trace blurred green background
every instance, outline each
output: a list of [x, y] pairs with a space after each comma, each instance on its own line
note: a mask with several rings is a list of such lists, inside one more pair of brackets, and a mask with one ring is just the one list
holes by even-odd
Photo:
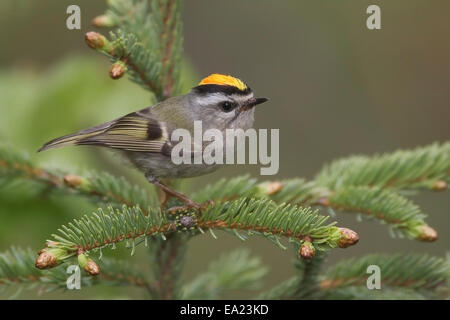
[[[280, 128], [280, 172], [274, 179], [298, 176], [312, 178], [323, 164], [339, 157], [357, 153], [373, 154], [449, 140], [450, 134], [450, 41], [450, 2], [445, 0], [349, 1], [196, 0], [186, 2], [183, 16], [186, 54], [185, 91], [202, 77], [214, 72], [232, 74], [248, 82], [256, 94], [272, 98], [256, 115], [256, 126], [260, 128]], [[43, 165], [80, 173], [95, 169], [102, 169], [132, 178], [145, 185], [144, 179], [134, 171], [124, 168], [120, 159], [106, 151], [87, 147], [60, 149], [40, 154], [34, 153], [42, 144], [52, 138], [107, 121], [150, 104], [150, 94], [125, 79], [114, 81], [108, 77], [109, 61], [84, 45], [84, 33], [93, 30], [89, 22], [106, 8], [104, 1], [1, 0], [0, 7], [0, 139], [32, 154], [33, 158]], [[5, 250], [11, 245], [29, 246], [37, 250], [57, 227], [73, 218], [89, 212], [95, 207], [69, 197], [57, 198], [35, 197], [27, 186], [14, 184], [0, 190], [0, 249]], [[375, 222], [358, 222], [353, 214], [338, 214], [339, 225], [357, 230], [361, 239], [358, 245], [344, 250], [332, 250], [328, 264], [353, 256], [376, 252], [424, 252], [444, 256], [449, 245], [450, 201], [446, 193], [427, 193], [414, 198], [429, 215], [427, 222], [439, 232], [439, 240], [432, 244], [390, 238], [387, 228]], [[291, 250], [285, 252], [259, 237], [243, 243], [233, 237], [221, 233], [218, 241], [206, 235], [191, 240], [184, 277], [188, 280], [206, 267], [209, 261], [234, 248], [247, 246], [271, 268], [262, 289], [268, 288], [293, 275]], [[75, 292], [46, 294], [39, 298], [142, 298], [143, 294], [139, 289], [96, 287]], [[222, 176], [232, 176], [249, 172], [256, 177], [259, 173], [259, 166], [236, 166], [225, 168], [212, 175], [191, 180], [193, 189]], [[365, 26], [367, 5], [379, 4], [382, 11], [382, 30], [370, 31]], [[81, 6], [82, 29], [70, 31], [65, 27], [66, 9], [71, 3]], [[144, 246], [131, 259], [125, 249], [107, 253], [133, 260], [144, 269], [149, 268]], [[226, 297], [245, 298], [255, 296], [253, 291], [234, 292]], [[23, 293], [22, 298], [37, 298], [36, 293]]]

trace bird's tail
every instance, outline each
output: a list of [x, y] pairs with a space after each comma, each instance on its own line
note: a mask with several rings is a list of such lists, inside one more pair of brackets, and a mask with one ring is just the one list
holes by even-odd
[[39, 152], [55, 148], [74, 145], [83, 144], [87, 139], [102, 133], [109, 127], [110, 123], [107, 123], [102, 125], [94, 127], [75, 133], [63, 136], [52, 140], [44, 144], [38, 151]]

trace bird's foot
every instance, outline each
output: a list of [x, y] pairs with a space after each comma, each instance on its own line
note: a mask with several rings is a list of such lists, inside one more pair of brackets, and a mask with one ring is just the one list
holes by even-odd
[[168, 210], [170, 213], [174, 213], [178, 211], [189, 209], [194, 209], [201, 213], [201, 211], [207, 208], [213, 201], [208, 201], [202, 204], [198, 204], [183, 194], [176, 191], [170, 188], [157, 179], [152, 178], [148, 178], [149, 182], [150, 182], [158, 187], [163, 190], [166, 195], [163, 205], [166, 204], [169, 197], [173, 197], [178, 199], [185, 203], [185, 206], [179, 206], [173, 207]]
[[181, 211], [192, 209], [196, 210], [200, 214], [210, 206], [214, 204], [213, 200], [209, 200], [201, 204], [199, 204], [191, 200], [188, 202], [184, 202], [187, 204], [184, 206], [175, 206], [168, 209], [167, 208], [167, 213], [174, 214]]

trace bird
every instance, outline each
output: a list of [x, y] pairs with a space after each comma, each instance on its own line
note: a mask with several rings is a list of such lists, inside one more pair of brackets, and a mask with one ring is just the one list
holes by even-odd
[[201, 121], [203, 130], [216, 129], [223, 133], [228, 129], [241, 129], [246, 130], [253, 127], [255, 107], [267, 101], [269, 98], [256, 98], [251, 88], [241, 80], [230, 75], [215, 73], [204, 78], [186, 94], [169, 98], [154, 105], [126, 115], [111, 121], [51, 140], [43, 145], [38, 152], [65, 146], [84, 145], [99, 146], [117, 150], [139, 170], [144, 173], [147, 180], [165, 192], [168, 197], [174, 197], [182, 201], [187, 207], [200, 209], [201, 205], [193, 201], [183, 194], [174, 190], [161, 181], [162, 179], [183, 178], [193, 177], [211, 173], [219, 168], [221, 164], [190, 163], [175, 164], [172, 160], [171, 155], [174, 147], [179, 141], [172, 140], [172, 133], [177, 129], [184, 129], [191, 133], [194, 129], [194, 122]]

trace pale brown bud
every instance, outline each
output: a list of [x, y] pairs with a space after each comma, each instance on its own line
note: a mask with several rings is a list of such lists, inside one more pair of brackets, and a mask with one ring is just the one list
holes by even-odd
[[91, 22], [93, 26], [98, 27], [112, 27], [114, 26], [114, 22], [112, 18], [109, 16], [105, 15], [101, 15], [96, 17]]
[[81, 253], [78, 256], [78, 262], [81, 267], [90, 275], [94, 276], [99, 274], [100, 272], [100, 270], [98, 266], [92, 259], [88, 258], [85, 254]]
[[68, 174], [70, 175], [67, 175], [63, 178], [64, 182], [67, 186], [75, 188], [81, 185], [83, 181], [84, 180], [80, 177], [76, 175]]
[[85, 38], [86, 43], [90, 48], [94, 49], [111, 54], [112, 54], [113, 50], [113, 48], [110, 42], [102, 35], [96, 32], [90, 32], [86, 33]]
[[355, 244], [359, 241], [359, 235], [354, 231], [350, 229], [346, 228], [339, 228], [340, 234], [341, 232], [341, 237], [338, 242], [338, 246], [341, 248], [345, 248]]
[[442, 180], [438, 180], [437, 182], [436, 180], [432, 186], [432, 189], [435, 191], [442, 191], [446, 190], [448, 186], [447, 182]]
[[127, 69], [126, 64], [122, 61], [117, 61], [117, 62], [113, 64], [111, 68], [109, 73], [111, 78], [114, 79], [118, 79], [122, 77], [125, 73]]
[[68, 257], [68, 253], [67, 250], [61, 248], [53, 247], [47, 247], [39, 251], [38, 256], [38, 257], [35, 262], [35, 266], [40, 269], [44, 269], [51, 268], [56, 266], [60, 263], [67, 257]]
[[85, 38], [86, 44], [90, 47], [94, 49], [100, 49], [104, 47], [106, 38], [102, 35], [96, 32], [89, 32], [85, 34]]
[[432, 242], [437, 240], [438, 239], [438, 235], [437, 231], [429, 226], [425, 225], [423, 225], [416, 228], [419, 233], [417, 237], [418, 240], [426, 242]]
[[36, 268], [41, 269], [45, 269], [55, 267], [58, 263], [57, 257], [56, 257], [54, 253], [48, 250], [41, 250], [38, 257], [35, 262], [35, 264]]
[[89, 259], [88, 259], [84, 267], [84, 270], [90, 275], [95, 276], [99, 274], [100, 272], [100, 270], [98, 266], [93, 260]]
[[275, 194], [279, 192], [283, 189], [283, 187], [282, 183], [278, 181], [274, 181], [267, 184], [266, 189], [266, 194], [270, 196]]
[[330, 202], [328, 198], [321, 198], [317, 200], [317, 204], [323, 206], [327, 207], [330, 206]]
[[305, 241], [301, 246], [299, 252], [300, 257], [301, 257], [304, 259], [312, 259], [315, 255], [315, 249], [311, 242], [307, 241]]

